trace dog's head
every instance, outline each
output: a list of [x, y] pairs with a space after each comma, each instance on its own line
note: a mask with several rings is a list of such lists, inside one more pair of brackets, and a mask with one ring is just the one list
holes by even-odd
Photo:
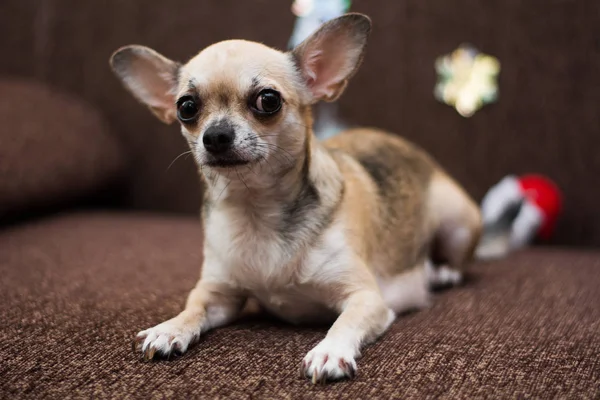
[[218, 171], [243, 164], [256, 164], [266, 158], [270, 167], [289, 163], [306, 148], [307, 136], [311, 133], [309, 106], [320, 100], [333, 101], [340, 95], [361, 61], [370, 27], [370, 20], [365, 15], [348, 14], [328, 22], [291, 52], [281, 52], [258, 43], [238, 40], [220, 42], [206, 48], [184, 65], [170, 60], [146, 47], [134, 45], [121, 48], [112, 55], [110, 63], [115, 73], [138, 100], [147, 105], [156, 116], [165, 123], [180, 122], [183, 134], [190, 144], [192, 153], [199, 164]]

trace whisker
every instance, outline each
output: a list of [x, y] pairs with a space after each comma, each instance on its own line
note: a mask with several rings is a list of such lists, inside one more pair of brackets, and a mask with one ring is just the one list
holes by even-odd
[[215, 202], [219, 202], [217, 201], [220, 200], [221, 197], [224, 192], [231, 183], [232, 182], [229, 178], [230, 171], [229, 170], [226, 177], [228, 180], [228, 182], [221, 191], [219, 195], [215, 201]]
[[[275, 146], [276, 147], [265, 145], [257, 145], [257, 148], [269, 149], [273, 149], [277, 150], [273, 152], [273, 154], [277, 154], [285, 158], [288, 162], [292, 163], [295, 158], [295, 157], [285, 150], [279, 147]], [[287, 154], [279, 153], [283, 152]]]
[[192, 150], [188, 150], [178, 155], [169, 165], [166, 170], [168, 171], [175, 162], [181, 157], [185, 155], [190, 155], [188, 154], [192, 153]]
[[[244, 158], [240, 155], [240, 153], [234, 149], [231, 150], [240, 158]], [[256, 174], [256, 172], [251, 169], [249, 165], [246, 165], [246, 168], [250, 171]], [[241, 150], [243, 150], [242, 148]]]
[[266, 160], [268, 155], [269, 155], [275, 158], [275, 159], [278, 163], [279, 166], [286, 167], [293, 165], [293, 160], [287, 158], [284, 154], [280, 154], [276, 152], [270, 153], [266, 152], [266, 150], [262, 149], [260, 151], [264, 151], [263, 156], [264, 156]]
[[[282, 135], [280, 134], [269, 134], [267, 135], [260, 135], [259, 138], [273, 137], [277, 137]], [[254, 139], [256, 138], [250, 137], [249, 137], [245, 140], [249, 140]]]
[[290, 157], [294, 158], [294, 156], [282, 147], [275, 144], [264, 142], [266, 143], [260, 143], [256, 145], [264, 145], [273, 147], [278, 149], [284, 152], [290, 156]]
[[[264, 161], [269, 167], [271, 169], [271, 173], [274, 174], [275, 174], [275, 172], [267, 157], [268, 156], [268, 152], [265, 150], [261, 150], [257, 152], [261, 155], [261, 160], [260, 158], [259, 164]], [[262, 153], [260, 152], [263, 151]]]
[[238, 167], [234, 167], [235, 170], [237, 175], [238, 175], [238, 177], [242, 182], [247, 189], [250, 194], [251, 192], [249, 188], [239, 173], [238, 169], [236, 168]]

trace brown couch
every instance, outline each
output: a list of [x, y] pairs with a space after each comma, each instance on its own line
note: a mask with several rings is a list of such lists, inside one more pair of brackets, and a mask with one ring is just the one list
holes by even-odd
[[[315, 388], [297, 374], [300, 359], [326, 332], [322, 327], [293, 327], [265, 317], [250, 318], [208, 334], [184, 356], [175, 360], [144, 363], [131, 350], [131, 339], [138, 330], [155, 324], [177, 313], [197, 278], [202, 258], [202, 231], [197, 218], [201, 190], [192, 161], [182, 158], [168, 166], [186, 147], [175, 127], [164, 127], [118, 85], [106, 63], [111, 52], [123, 44], [142, 43], [182, 61], [211, 42], [235, 36], [284, 47], [294, 20], [285, 0], [153, 1], [6, 0], [0, 3], [0, 174], [0, 299], [2, 305], [0, 335], [0, 398], [504, 398], [600, 398], [600, 251], [599, 175], [600, 79], [599, 11], [597, 1], [456, 0], [448, 2], [354, 0], [353, 10], [370, 14], [375, 25], [365, 63], [340, 102], [342, 114], [361, 125], [375, 125], [401, 134], [427, 148], [478, 200], [502, 175], [535, 171], [552, 177], [565, 193], [565, 208], [553, 241], [490, 263], [475, 263], [464, 286], [438, 293], [431, 309], [400, 317], [382, 339], [364, 350], [356, 380]], [[434, 59], [467, 40], [502, 61], [501, 100], [466, 119], [433, 99]]]

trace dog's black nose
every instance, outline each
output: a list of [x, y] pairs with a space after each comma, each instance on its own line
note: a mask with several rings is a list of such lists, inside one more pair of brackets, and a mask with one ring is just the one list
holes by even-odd
[[213, 154], [220, 154], [225, 152], [231, 148], [235, 137], [235, 130], [228, 124], [224, 124], [216, 124], [207, 128], [203, 135], [203, 143], [206, 150]]

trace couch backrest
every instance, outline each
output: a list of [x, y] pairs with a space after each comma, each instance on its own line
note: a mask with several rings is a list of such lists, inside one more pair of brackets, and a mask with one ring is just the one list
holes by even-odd
[[[355, 124], [377, 126], [402, 134], [426, 148], [456, 177], [477, 200], [504, 175], [537, 172], [553, 178], [565, 193], [565, 208], [554, 243], [574, 245], [600, 245], [600, 213], [596, 208], [600, 195], [597, 178], [600, 173], [600, 158], [596, 156], [600, 135], [600, 20], [597, 0], [464, 0], [425, 2], [421, 0], [383, 1], [354, 0], [352, 10], [369, 14], [375, 22], [365, 62], [340, 101], [342, 114]], [[163, 126], [125, 92], [109, 70], [107, 61], [112, 51], [125, 44], [138, 43], [152, 47], [173, 59], [185, 60], [206, 45], [228, 38], [244, 38], [283, 48], [288, 41], [295, 18], [290, 11], [291, 1], [277, 0], [240, 1], [236, 0], [205, 1], [113, 0], [87, 2], [76, 0], [35, 1], [4, 0], [0, 6], [0, 54], [0, 73], [34, 77], [76, 93], [101, 107], [129, 150], [133, 163], [127, 204], [137, 208], [196, 213], [199, 208], [199, 186], [192, 161], [183, 157], [168, 168], [172, 160], [186, 148], [176, 126]], [[500, 100], [466, 120], [451, 108], [436, 101], [432, 95], [435, 82], [434, 62], [437, 56], [448, 53], [465, 41], [501, 60]]]

